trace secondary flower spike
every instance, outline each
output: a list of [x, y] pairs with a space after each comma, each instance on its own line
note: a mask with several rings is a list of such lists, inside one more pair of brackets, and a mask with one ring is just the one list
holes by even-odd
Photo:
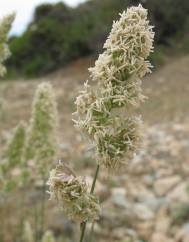
[[84, 89], [77, 98], [75, 103], [77, 107], [76, 115], [78, 120], [74, 120], [76, 126], [86, 133], [90, 138], [96, 149], [98, 163], [102, 164], [110, 170], [120, 167], [124, 161], [131, 159], [133, 154], [140, 148], [142, 138], [140, 117], [136, 117], [130, 114], [131, 109], [139, 106], [144, 101], [145, 97], [142, 92], [141, 83], [141, 78], [151, 71], [151, 64], [147, 59], [153, 50], [153, 40], [154, 36], [153, 27], [149, 25], [147, 17], [147, 10], [140, 5], [137, 7], [132, 7], [120, 14], [120, 19], [113, 23], [113, 27], [107, 40], [104, 45], [104, 52], [100, 55], [93, 68], [89, 68], [91, 80], [95, 82], [97, 86], [90, 86], [87, 80], [84, 86]]
[[15, 14], [11, 14], [4, 17], [4, 18], [0, 20], [0, 76], [2, 77], [6, 73], [6, 69], [3, 64], [4, 61], [10, 56], [10, 52], [8, 46], [6, 42], [8, 37], [7, 37], [11, 27], [12, 23], [13, 22], [15, 18]]
[[47, 176], [48, 172], [52, 165], [52, 161], [56, 158], [57, 146], [56, 133], [58, 122], [57, 108], [55, 96], [54, 91], [51, 84], [46, 82], [39, 84], [36, 91], [33, 103], [32, 113], [28, 130], [27, 135], [25, 151], [25, 157], [24, 157], [26, 161], [30, 160], [34, 160], [39, 174], [45, 177]]
[[72, 174], [67, 174], [64, 168], [63, 164], [58, 164], [56, 168], [51, 171], [48, 183], [50, 191], [49, 192], [52, 198], [56, 199], [65, 214], [72, 220], [80, 222], [93, 221], [97, 219], [100, 211], [99, 203], [96, 197], [88, 192], [88, 187], [83, 177], [77, 177]]

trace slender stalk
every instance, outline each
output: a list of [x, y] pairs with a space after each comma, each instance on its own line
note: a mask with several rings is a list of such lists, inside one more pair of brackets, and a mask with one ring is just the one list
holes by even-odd
[[93, 222], [91, 226], [89, 237], [89, 242], [92, 242], [93, 241], [93, 237], [94, 231], [95, 222]]
[[[94, 177], [90, 192], [90, 194], [93, 194], [95, 187], [99, 171], [100, 167], [99, 163], [96, 168], [95, 176]], [[84, 223], [81, 223], [81, 233], [79, 242], [83, 242], [84, 237], [86, 228], [86, 222], [82, 222]]]
[[39, 241], [38, 240], [38, 213], [37, 204], [35, 204], [34, 209], [34, 228], [35, 238], [35, 242]]
[[93, 194], [95, 188], [96, 182], [98, 175], [100, 167], [100, 166], [98, 163], [95, 174], [91, 188], [90, 194]]
[[22, 189], [21, 191], [21, 195], [20, 210], [20, 216], [19, 220], [20, 218], [19, 224], [20, 222], [19, 227], [18, 242], [19, 240], [23, 241], [23, 233], [24, 219], [26, 216], [26, 193], [25, 189]]
[[[4, 241], [4, 237], [5, 225], [6, 224], [5, 219], [3, 219], [1, 220], [0, 233], [0, 242], [3, 242]], [[5, 208], [0, 207], [0, 218], [4, 218], [6, 213], [6, 217], [7, 216], [6, 212], [6, 208], [5, 210], [6, 206]], [[0, 193], [1, 196], [3, 200], [3, 202], [5, 202], [5, 198], [2, 196], [4, 195]]]
[[86, 222], [82, 222], [84, 223], [81, 223], [81, 229], [80, 242], [83, 242], [85, 232], [86, 226]]
[[42, 196], [41, 205], [41, 221], [40, 234], [40, 238], [43, 236], [44, 230], [45, 212], [45, 204], [46, 198], [45, 200], [46, 188], [46, 181], [44, 177], [43, 180]]

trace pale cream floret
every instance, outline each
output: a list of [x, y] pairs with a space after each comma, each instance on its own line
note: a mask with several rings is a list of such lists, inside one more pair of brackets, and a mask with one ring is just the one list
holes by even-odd
[[[88, 134], [97, 151], [98, 162], [104, 165], [109, 169], [115, 169], [116, 166], [119, 167], [123, 160], [127, 160], [131, 159], [133, 154], [139, 149], [141, 141], [141, 120], [136, 117], [125, 117], [121, 113], [117, 112], [118, 117], [115, 116], [114, 111], [120, 108], [130, 109], [138, 106], [144, 101], [145, 97], [142, 93], [141, 83], [141, 78], [151, 71], [152, 66], [147, 59], [149, 55], [153, 50], [153, 40], [154, 36], [153, 27], [149, 25], [147, 17], [147, 10], [140, 5], [137, 7], [132, 7], [120, 14], [120, 19], [113, 23], [113, 27], [107, 40], [104, 45], [104, 52], [100, 55], [93, 68], [89, 68], [91, 79], [96, 82], [96, 86], [92, 87], [87, 84], [84, 89], [76, 100], [77, 112], [77, 120], [75, 120], [76, 126]], [[128, 128], [124, 128], [118, 132], [118, 126], [115, 127], [115, 119], [118, 118], [123, 127], [124, 121], [128, 124]], [[124, 130], [126, 139], [121, 135]]]

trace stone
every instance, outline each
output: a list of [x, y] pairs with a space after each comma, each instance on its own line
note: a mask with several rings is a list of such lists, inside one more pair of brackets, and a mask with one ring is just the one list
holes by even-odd
[[188, 182], [184, 182], [178, 185], [169, 193], [167, 197], [171, 200], [174, 201], [185, 202], [189, 202], [189, 197], [188, 186], [189, 186]]
[[[104, 192], [106, 189], [105, 185], [104, 185], [98, 180], [96, 180], [95, 189], [95, 193], [99, 194], [100, 193]], [[89, 187], [91, 187], [93, 182], [93, 177], [89, 175], [86, 175], [85, 177], [86, 183], [87, 183]]]
[[159, 179], [155, 182], [154, 187], [155, 193], [159, 196], [163, 196], [165, 195], [181, 181], [181, 178], [179, 176], [175, 175], [175, 176], [168, 177]]
[[174, 242], [174, 240], [171, 240], [173, 239], [167, 237], [167, 236], [163, 234], [158, 232], [159, 233], [154, 233], [152, 236], [151, 240], [149, 241], [154, 242]]
[[133, 206], [133, 211], [135, 214], [137, 218], [137, 219], [144, 220], [150, 220], [154, 218], [155, 216], [154, 212], [148, 207], [144, 204], [142, 204], [138, 203]]
[[151, 174], [147, 174], [142, 177], [144, 178], [142, 178], [145, 185], [151, 187], [153, 185], [154, 181], [154, 176], [150, 175]]
[[162, 198], [156, 197], [151, 191], [147, 190], [144, 192], [139, 192], [138, 195], [138, 202], [139, 202], [146, 205], [148, 207], [153, 211], [156, 212], [164, 202], [164, 199]]
[[75, 233], [73, 232], [74, 230], [74, 226], [73, 222], [72, 222], [64, 217], [63, 215], [62, 217], [62, 215], [59, 211], [56, 213], [51, 214], [51, 216], [48, 221], [49, 225], [48, 224], [50, 230], [54, 231], [55, 234], [60, 234], [62, 230], [62, 234], [63, 232], [65, 236], [71, 236]]
[[126, 190], [123, 188], [113, 188], [112, 190], [111, 199], [113, 204], [118, 207], [127, 208], [128, 206], [128, 201], [126, 197]]
[[185, 242], [189, 242], [189, 223], [187, 223], [182, 226], [182, 227], [177, 233], [175, 237], [175, 242], [181, 242], [179, 241]]
[[112, 234], [114, 238], [119, 240], [119, 241], [123, 239], [124, 238], [128, 238], [128, 240], [131, 239], [135, 238], [136, 240], [137, 235], [135, 231], [131, 229], [120, 228], [116, 228], [112, 233]]
[[138, 235], [144, 239], [145, 241], [149, 241], [149, 239], [151, 236], [153, 229], [154, 223], [153, 225], [152, 221], [143, 221], [139, 223], [136, 223], [137, 220], [136, 219], [133, 225], [133, 226], [137, 227], [135, 228], [136, 230]]
[[155, 227], [155, 231], [162, 234], [166, 234], [169, 230], [171, 224], [171, 220], [170, 218], [165, 215], [167, 214], [160, 216], [159, 216], [156, 221]]

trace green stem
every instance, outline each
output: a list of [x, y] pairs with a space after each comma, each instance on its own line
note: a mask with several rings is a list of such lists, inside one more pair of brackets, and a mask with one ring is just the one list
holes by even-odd
[[41, 204], [41, 223], [40, 234], [40, 238], [42, 238], [44, 232], [44, 228], [45, 214], [45, 205], [46, 197], [45, 199], [46, 189], [46, 181], [44, 177], [43, 179], [42, 197]]
[[23, 241], [23, 234], [24, 220], [26, 216], [26, 210], [25, 212], [26, 206], [26, 192], [24, 188], [22, 191], [21, 189], [21, 195], [20, 210], [20, 222], [19, 229], [18, 242], [19, 240]]
[[85, 232], [86, 226], [86, 222], [82, 222], [84, 223], [81, 223], [81, 229], [80, 242], [83, 242]]
[[34, 228], [35, 238], [35, 242], [39, 241], [38, 240], [38, 213], [37, 204], [35, 204], [34, 207]]
[[[5, 223], [5, 219], [3, 219], [1, 220], [0, 233], [0, 242], [3, 242], [4, 241], [4, 237]], [[0, 208], [0, 218], [6, 217], [5, 216], [6, 212], [5, 213], [4, 215], [4, 211], [6, 211], [6, 210], [1, 207]]]
[[92, 185], [91, 189], [90, 194], [93, 194], [95, 188], [96, 182], [98, 175], [100, 167], [100, 166], [98, 163], [95, 174]]
[[[99, 171], [100, 167], [100, 166], [98, 163], [96, 170], [92, 185], [91, 187], [90, 194], [93, 194], [95, 187]], [[84, 237], [86, 228], [86, 222], [82, 222], [84, 223], [81, 223], [81, 233], [79, 242], [83, 242]]]
[[93, 241], [93, 237], [94, 231], [95, 222], [93, 222], [91, 226], [89, 238], [89, 242], [92, 242]]

